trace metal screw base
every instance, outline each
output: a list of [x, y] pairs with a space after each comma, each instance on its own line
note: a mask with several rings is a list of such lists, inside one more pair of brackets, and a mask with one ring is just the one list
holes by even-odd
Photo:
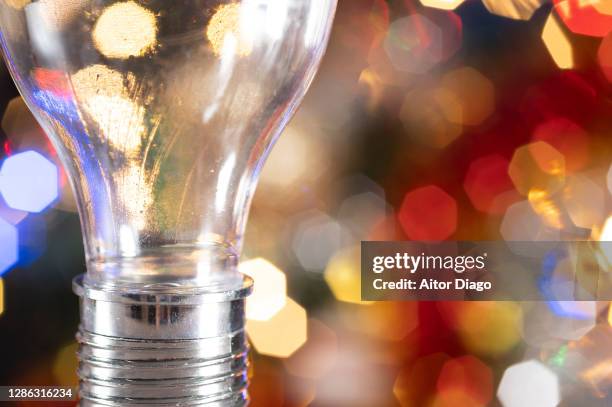
[[245, 298], [250, 292], [252, 282], [246, 277], [241, 287], [234, 290], [219, 292], [203, 292], [186, 294], [150, 291], [143, 293], [109, 291], [89, 287], [80, 275], [73, 283], [75, 292], [80, 296], [81, 324], [77, 337], [79, 348], [80, 406], [88, 406], [220, 406], [243, 406], [248, 403], [247, 390], [248, 346], [246, 338], [244, 310]]

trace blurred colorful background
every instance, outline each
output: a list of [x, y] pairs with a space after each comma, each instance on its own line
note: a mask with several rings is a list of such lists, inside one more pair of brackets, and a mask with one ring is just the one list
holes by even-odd
[[[557, 240], [612, 241], [612, 2], [608, 0], [340, 0], [330, 47], [319, 74], [300, 111], [285, 132], [265, 167], [251, 214], [241, 270], [256, 279], [256, 292], [249, 300], [247, 328], [252, 342], [252, 406], [612, 406], [612, 313], [608, 302], [518, 302], [360, 302], [359, 242], [363, 240], [491, 240], [522, 241]], [[77, 385], [74, 333], [78, 323], [77, 297], [71, 292], [71, 278], [84, 271], [83, 247], [74, 201], [57, 156], [16, 91], [4, 67], [0, 67], [0, 385]], [[541, 260], [546, 274], [563, 274], [569, 260], [551, 255]], [[596, 259], [609, 270], [612, 258]]]

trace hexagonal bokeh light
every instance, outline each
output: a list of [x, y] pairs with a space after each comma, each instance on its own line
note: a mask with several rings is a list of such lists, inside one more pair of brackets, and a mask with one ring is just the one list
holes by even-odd
[[435, 8], [445, 10], [453, 10], [460, 6], [465, 0], [420, 0], [421, 4], [427, 7]]
[[265, 355], [282, 358], [286, 358], [290, 356], [300, 348], [307, 340], [307, 315], [305, 309], [288, 297], [287, 302], [280, 312], [267, 321], [262, 321], [248, 320], [247, 325], [247, 332], [251, 342], [258, 353]]
[[27, 151], [10, 156], [6, 159], [0, 168], [0, 192], [9, 207], [20, 210], [37, 213], [42, 211], [58, 198], [58, 170], [56, 166], [39, 153], [34, 151]]
[[566, 26], [574, 33], [579, 34], [596, 37], [603, 37], [611, 31], [612, 27], [612, 9], [608, 0], [592, 0], [588, 1], [580, 0], [553, 0], [555, 10], [561, 18]]
[[509, 367], [505, 372], [500, 383], [497, 394], [499, 399], [505, 407], [523, 407], [527, 406], [550, 407], [556, 406], [560, 400], [559, 380], [554, 372], [537, 360], [529, 360]]
[[560, 69], [571, 69], [574, 65], [574, 58], [572, 46], [562, 26], [557, 19], [554, 13], [551, 13], [545, 23], [541, 38], [555, 63]]
[[254, 286], [253, 293], [247, 299], [246, 312], [247, 318], [260, 321], [264, 321], [268, 320], [278, 313], [286, 305], [286, 278], [283, 272], [271, 263], [263, 258], [257, 258], [243, 262], [239, 266], [239, 271], [251, 277], [254, 281]]
[[0, 276], [10, 269], [18, 260], [18, 236], [17, 229], [12, 225], [0, 217], [0, 242], [3, 242], [0, 246]]
[[494, 154], [481, 157], [473, 161], [469, 167], [464, 182], [464, 188], [468, 196], [474, 207], [480, 211], [495, 214], [502, 214], [510, 204], [517, 200], [518, 195], [514, 189], [512, 182], [508, 174], [509, 161], [504, 157], [498, 154]]
[[400, 223], [408, 237], [415, 240], [421, 240], [438, 241], [446, 239], [452, 235], [455, 231], [457, 226], [457, 205], [455, 199], [438, 186], [432, 185], [427, 186], [410, 191], [405, 196], [398, 215]]
[[551, 193], [557, 191], [563, 187], [565, 180], [565, 159], [562, 153], [549, 144], [543, 141], [538, 141], [519, 147], [515, 152], [510, 163], [508, 171], [511, 178], [518, 192], [526, 196], [533, 190], [544, 191]]
[[534, 12], [546, 2], [546, 0], [483, 0], [483, 4], [492, 14], [517, 20], [529, 20], [532, 16]]

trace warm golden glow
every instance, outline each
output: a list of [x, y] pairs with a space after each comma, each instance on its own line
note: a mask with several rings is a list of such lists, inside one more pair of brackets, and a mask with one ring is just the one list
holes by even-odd
[[545, 0], [483, 0], [483, 3], [488, 10], [493, 14], [517, 20], [529, 20], [537, 9], [541, 7]]
[[261, 354], [281, 358], [285, 358], [289, 357], [301, 347], [308, 340], [307, 329], [307, 313], [301, 306], [288, 297], [285, 306], [273, 317], [266, 321], [262, 321], [248, 320], [246, 326], [247, 332], [252, 343], [257, 352]]
[[232, 3], [223, 5], [216, 10], [210, 21], [206, 30], [206, 35], [211, 45], [213, 53], [220, 56], [226, 47], [233, 47], [232, 51], [241, 56], [245, 56], [251, 53], [252, 49], [252, 40], [242, 31], [240, 21], [240, 4]]
[[528, 200], [535, 213], [541, 217], [546, 225], [560, 230], [564, 226], [561, 217], [561, 213], [558, 207], [550, 197], [549, 193], [545, 190], [534, 188], [528, 191]]
[[252, 320], [265, 321], [270, 319], [280, 311], [286, 305], [286, 278], [283, 272], [268, 261], [262, 258], [258, 258], [242, 262], [239, 266], [239, 271], [244, 274], [250, 276], [254, 282], [254, 289], [252, 294], [247, 298], [246, 311], [247, 318]]
[[335, 254], [329, 262], [324, 272], [324, 279], [335, 297], [338, 301], [368, 305], [372, 303], [361, 300], [360, 250], [356, 247], [343, 250]]
[[421, 4], [427, 7], [435, 8], [445, 10], [454, 10], [465, 1], [463, 0], [420, 0]]
[[135, 56], [141, 56], [153, 49], [157, 42], [157, 22], [154, 14], [149, 10], [133, 2], [134, 1], [116, 3], [105, 9], [93, 28], [93, 39], [97, 50], [107, 57], [124, 59]]
[[143, 123], [145, 115], [145, 109], [129, 98], [129, 88], [135, 79], [131, 75], [126, 76], [103, 65], [93, 65], [79, 71], [70, 78], [77, 96], [87, 112], [98, 125], [101, 131], [112, 146], [125, 152], [132, 152], [141, 146], [144, 129]]
[[551, 12], [545, 24], [542, 34], [542, 39], [551, 56], [558, 67], [562, 69], [569, 69], [573, 68], [574, 64], [573, 50], [570, 42], [554, 14]]

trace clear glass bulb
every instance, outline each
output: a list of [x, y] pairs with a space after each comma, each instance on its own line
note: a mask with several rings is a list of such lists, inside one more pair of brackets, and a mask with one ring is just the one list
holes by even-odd
[[241, 248], [248, 210], [260, 169], [277, 136], [292, 115], [312, 81], [326, 46], [337, 0], [151, 0], [147, 1], [73, 0], [0, 0], [1, 40], [8, 66], [25, 100], [52, 139], [70, 177], [78, 201], [87, 258], [87, 284], [98, 287], [149, 289], [172, 286], [182, 289], [231, 287], [240, 279], [234, 267]]

